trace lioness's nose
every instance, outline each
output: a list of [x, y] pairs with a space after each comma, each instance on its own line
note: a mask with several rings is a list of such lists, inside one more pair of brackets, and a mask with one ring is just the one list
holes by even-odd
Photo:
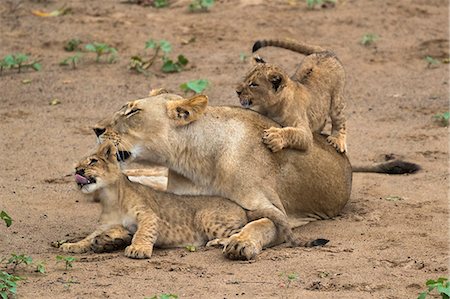
[[97, 127], [93, 128], [93, 130], [97, 137], [101, 137], [99, 136], [101, 135], [107, 130], [104, 128], [100, 128]]

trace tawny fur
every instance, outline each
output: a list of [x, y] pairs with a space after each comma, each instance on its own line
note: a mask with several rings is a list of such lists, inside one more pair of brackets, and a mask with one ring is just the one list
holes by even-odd
[[242, 106], [256, 111], [271, 118], [280, 124], [283, 128], [272, 127], [264, 131], [263, 141], [274, 153], [284, 148], [292, 148], [308, 152], [312, 144], [312, 132], [320, 133], [324, 127], [328, 116], [330, 116], [332, 123], [332, 131], [327, 140], [337, 151], [342, 153], [346, 151], [346, 119], [344, 114], [345, 102], [344, 96], [345, 76], [344, 68], [334, 53], [317, 46], [313, 46], [293, 41], [266, 40], [256, 42], [253, 49], [255, 51], [262, 47], [271, 46], [285, 48], [306, 55], [299, 68], [292, 77], [276, 65], [266, 63], [260, 59], [256, 59], [257, 63], [247, 74], [244, 80], [235, 88]]
[[104, 247], [113, 244], [125, 245], [132, 242], [125, 250], [125, 255], [131, 258], [150, 258], [154, 247], [182, 247], [188, 245], [205, 245], [207, 241], [229, 237], [240, 230], [247, 222], [246, 212], [236, 204], [226, 199], [217, 197], [205, 197], [179, 196], [174, 194], [159, 192], [149, 187], [132, 182], [121, 171], [116, 156], [115, 146], [109, 142], [104, 142], [99, 148], [96, 153], [83, 159], [76, 167], [76, 173], [82, 175], [94, 183], [80, 186], [82, 191], [99, 192], [102, 209], [99, 226], [94, 232], [84, 239], [76, 243], [66, 243], [61, 246], [62, 251], [80, 253], [92, 249], [96, 251], [108, 251]]
[[[217, 195], [230, 199], [249, 211], [268, 210], [283, 215], [288, 214], [290, 226], [295, 227], [316, 219], [329, 219], [337, 215], [345, 205], [350, 195], [352, 171], [347, 156], [338, 154], [327, 142], [323, 136], [316, 135], [314, 139], [308, 155], [296, 150], [285, 150], [273, 155], [260, 141], [262, 128], [277, 127], [276, 123], [257, 113], [237, 107], [208, 107], [198, 119], [181, 127], [170, 115], [175, 108], [170, 104], [177, 100], [182, 106], [190, 102], [175, 94], [162, 94], [157, 96], [129, 103], [113, 115], [97, 124], [95, 128], [103, 131], [99, 137], [100, 141], [111, 140], [118, 146], [120, 151], [129, 151], [135, 160], [159, 164], [170, 168], [167, 191], [178, 194], [205, 195]], [[285, 239], [279, 225], [275, 226], [264, 221], [249, 223], [250, 229], [237, 236], [227, 239], [228, 244], [239, 239], [239, 246], [225, 246], [226, 254], [239, 256], [242, 252], [252, 252], [254, 256], [260, 252], [262, 245], [276, 242], [275, 237]], [[129, 117], [127, 112], [132, 105], [138, 112]]]

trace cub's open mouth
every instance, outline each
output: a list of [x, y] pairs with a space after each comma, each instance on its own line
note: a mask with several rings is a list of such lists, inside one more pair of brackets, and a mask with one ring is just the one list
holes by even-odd
[[250, 100], [244, 99], [240, 99], [240, 102], [243, 107], [248, 108], [252, 106], [252, 101]]
[[84, 170], [83, 173], [77, 171], [75, 175], [75, 180], [78, 186], [81, 188], [86, 185], [94, 183], [96, 183], [96, 182], [95, 178], [91, 177], [88, 178], [84, 176]]
[[121, 162], [123, 162], [129, 158], [131, 157], [131, 152], [127, 151], [121, 151], [119, 150], [116, 155], [117, 156], [117, 160]]

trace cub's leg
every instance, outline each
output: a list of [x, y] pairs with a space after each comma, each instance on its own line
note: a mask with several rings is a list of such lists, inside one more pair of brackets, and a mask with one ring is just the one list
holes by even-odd
[[154, 243], [156, 242], [158, 230], [158, 217], [151, 211], [146, 210], [142, 211], [139, 211], [134, 214], [137, 220], [137, 230], [133, 237], [132, 242], [125, 250], [125, 256], [138, 259], [149, 258], [151, 257]]
[[343, 97], [343, 90], [341, 89], [334, 94], [332, 99], [331, 106], [330, 116], [332, 121], [332, 130], [331, 135], [326, 139], [338, 152], [343, 153], [347, 151], [346, 138], [346, 118], [344, 114], [345, 105], [345, 101]]
[[113, 252], [111, 251], [122, 249], [131, 244], [133, 234], [121, 225], [116, 225], [110, 229], [100, 234], [94, 238], [91, 242], [91, 250], [97, 253], [106, 252]]
[[95, 230], [95, 231], [83, 239], [75, 243], [66, 243], [62, 244], [59, 248], [63, 251], [65, 252], [76, 253], [83, 253], [89, 251], [91, 247], [91, 241], [97, 236], [111, 228], [111, 224], [104, 224], [100, 226]]
[[291, 148], [304, 151], [308, 151], [312, 144], [313, 140], [313, 136], [309, 125], [305, 124], [304, 126], [292, 127], [277, 128], [273, 127], [264, 131], [263, 137], [263, 141], [267, 146], [270, 149], [274, 152], [279, 151], [284, 148]]
[[202, 210], [196, 214], [195, 218], [196, 223], [204, 233], [206, 236], [208, 241], [218, 238], [225, 238], [230, 236], [238, 232], [248, 221], [245, 210], [238, 206], [230, 203], [230, 205], [222, 206], [218, 210], [217, 208], [213, 209]]
[[168, 180], [166, 192], [175, 194], [180, 195], [214, 195], [210, 191], [202, 187], [196, 186], [192, 181], [185, 177], [169, 169], [168, 174]]

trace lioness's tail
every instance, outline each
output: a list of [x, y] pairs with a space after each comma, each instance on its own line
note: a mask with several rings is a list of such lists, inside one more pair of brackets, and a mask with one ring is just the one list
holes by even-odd
[[421, 169], [421, 167], [415, 163], [407, 162], [400, 160], [393, 160], [393, 161], [381, 163], [373, 165], [353, 166], [352, 167], [353, 172], [368, 172], [375, 173], [396, 174], [410, 174], [415, 173]]
[[286, 40], [271, 39], [267, 40], [259, 40], [254, 43], [252, 50], [253, 53], [261, 48], [270, 46], [283, 48], [305, 55], [309, 55], [315, 53], [327, 51], [328, 50], [319, 46], [309, 45], [301, 42], [290, 40]]

